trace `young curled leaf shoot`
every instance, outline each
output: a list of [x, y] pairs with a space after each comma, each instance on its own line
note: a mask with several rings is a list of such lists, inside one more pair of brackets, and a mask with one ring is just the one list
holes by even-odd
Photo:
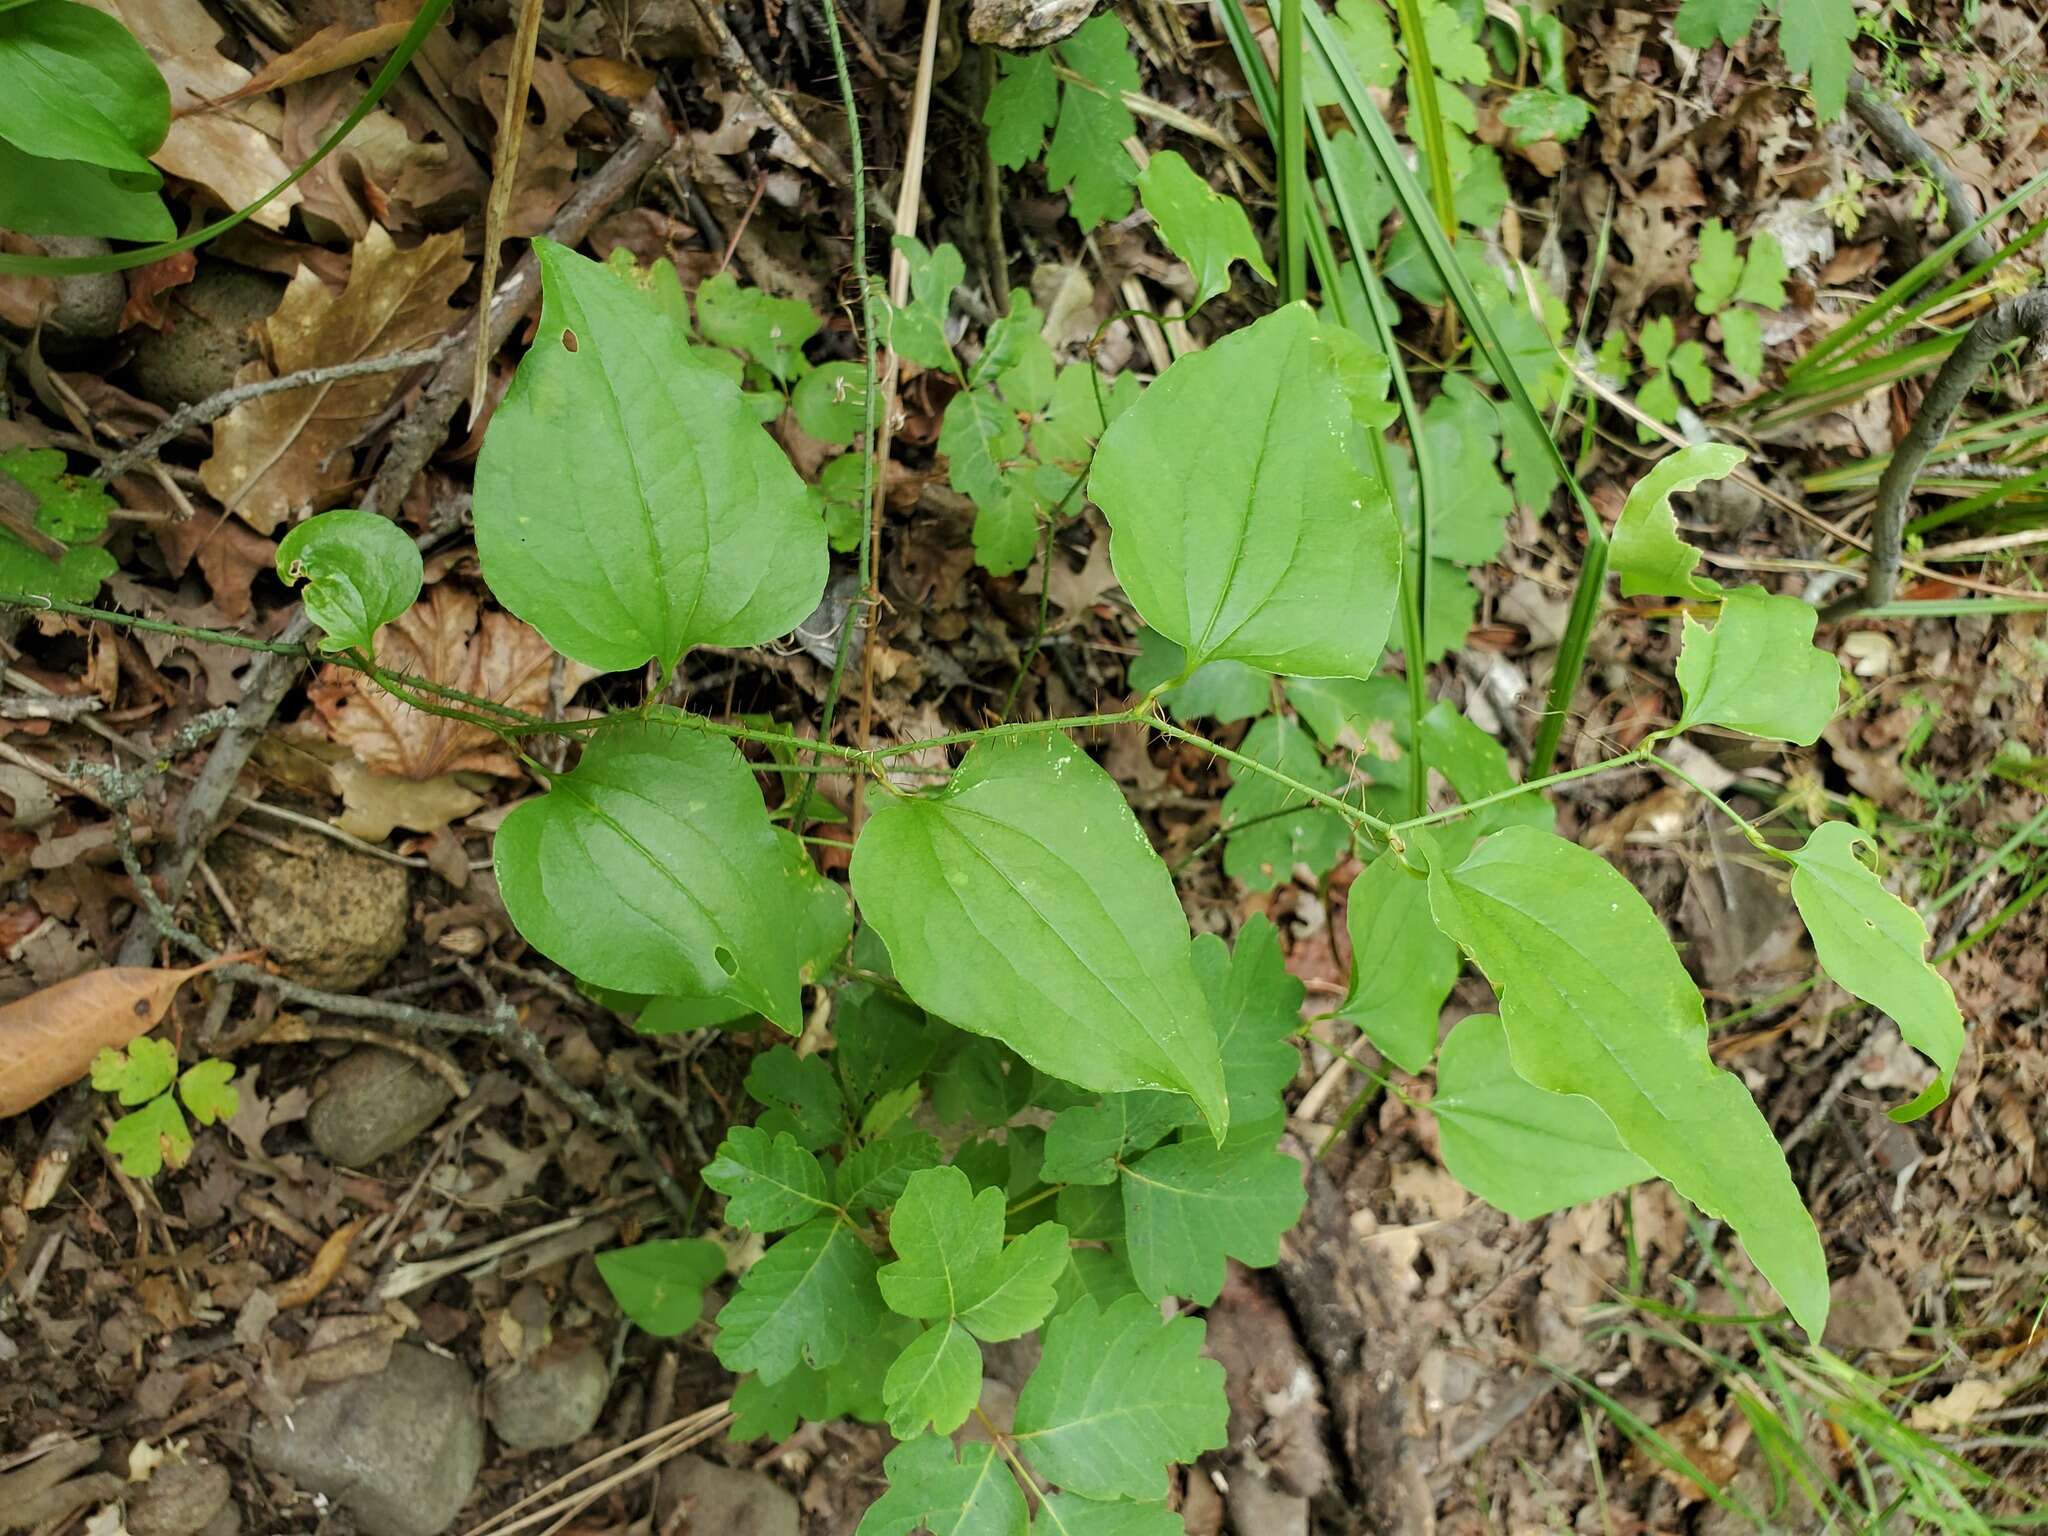
[[323, 631], [322, 650], [371, 652], [376, 629], [405, 613], [420, 595], [423, 577], [423, 560], [413, 541], [389, 519], [361, 510], [337, 509], [316, 515], [292, 529], [280, 542], [276, 556], [277, 574], [289, 586], [305, 581], [303, 603], [308, 617]]

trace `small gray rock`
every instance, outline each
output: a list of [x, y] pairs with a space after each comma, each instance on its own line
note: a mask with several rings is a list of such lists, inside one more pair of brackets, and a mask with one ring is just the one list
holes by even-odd
[[242, 1518], [239, 1510], [231, 1500], [219, 1511], [208, 1525], [200, 1532], [198, 1536], [240, 1536], [242, 1528]]
[[205, 264], [191, 283], [167, 293], [159, 306], [170, 319], [165, 331], [143, 330], [136, 341], [131, 370], [142, 397], [169, 408], [202, 400], [231, 386], [240, 367], [260, 355], [252, 326], [272, 315], [281, 300], [286, 285], [274, 277], [230, 265]]
[[132, 1536], [194, 1536], [208, 1527], [228, 1505], [231, 1489], [228, 1468], [218, 1463], [168, 1461], [156, 1468], [139, 1494], [128, 1503], [125, 1525]]
[[310, 987], [351, 992], [373, 979], [404, 947], [410, 912], [410, 893], [406, 869], [315, 837], [300, 838], [291, 845], [305, 851], [301, 857], [238, 836], [217, 841], [209, 855], [253, 942], [263, 947], [285, 975]]
[[438, 1536], [452, 1525], [471, 1493], [483, 1459], [485, 1435], [469, 1373], [461, 1364], [410, 1344], [398, 1344], [385, 1370], [310, 1390], [282, 1423], [257, 1423], [250, 1436], [250, 1453], [259, 1467], [336, 1501], [351, 1513], [364, 1536]]
[[732, 1468], [692, 1455], [684, 1455], [669, 1463], [661, 1475], [656, 1503], [659, 1522], [665, 1526], [678, 1506], [687, 1502], [687, 1530], [738, 1536], [799, 1536], [799, 1510], [796, 1498], [759, 1471]]
[[[47, 319], [50, 326], [76, 340], [103, 340], [115, 335], [127, 297], [126, 283], [118, 272], [68, 275], [54, 279], [56, 302]], [[104, 256], [112, 249], [105, 239], [87, 236], [41, 236], [36, 239], [46, 255], [56, 257]], [[45, 347], [48, 351], [50, 339], [46, 334]]]
[[331, 1163], [350, 1168], [365, 1168], [412, 1141], [433, 1124], [454, 1097], [448, 1084], [403, 1055], [367, 1046], [348, 1055], [327, 1072], [324, 1090], [307, 1111], [307, 1128], [316, 1146]]
[[1828, 1349], [1848, 1355], [1867, 1350], [1889, 1351], [1901, 1348], [1910, 1340], [1912, 1324], [1910, 1313], [1896, 1284], [1873, 1263], [1867, 1262], [1831, 1285], [1830, 1309], [1823, 1341]]
[[592, 1431], [609, 1392], [610, 1380], [604, 1356], [595, 1345], [587, 1345], [559, 1356], [544, 1355], [490, 1382], [486, 1388], [486, 1414], [493, 1429], [506, 1447], [521, 1450], [566, 1446]]
[[1229, 1469], [1226, 1503], [1232, 1531], [1241, 1536], [1309, 1536], [1309, 1500], [1305, 1497], [1284, 1492], [1250, 1466], [1239, 1464]]

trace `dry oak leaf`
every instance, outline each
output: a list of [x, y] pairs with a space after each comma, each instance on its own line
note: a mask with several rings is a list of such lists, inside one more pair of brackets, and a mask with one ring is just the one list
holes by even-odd
[[[480, 612], [477, 597], [451, 583], [440, 582], [413, 608], [377, 632], [374, 656], [380, 667], [417, 676], [530, 713], [545, 714], [551, 701], [556, 653], [536, 631], [501, 611]], [[520, 771], [516, 761], [481, 727], [414, 709], [353, 671], [329, 667], [315, 691], [315, 704], [330, 724], [332, 737], [376, 773], [417, 780], [468, 770], [515, 777]], [[565, 660], [560, 696], [564, 701], [599, 672]]]
[[0, 1119], [22, 1112], [87, 1074], [101, 1048], [120, 1049], [153, 1027], [163, 1017], [180, 985], [220, 965], [250, 960], [254, 952], [226, 955], [189, 968], [109, 967], [82, 973], [0, 1007]]
[[[308, 268], [298, 270], [275, 313], [256, 328], [271, 366], [251, 363], [238, 377], [243, 381], [368, 359], [422, 347], [438, 339], [461, 317], [447, 302], [469, 273], [460, 231], [429, 238], [410, 251], [400, 251], [381, 227], [372, 225], [355, 250], [347, 288], [339, 298]], [[292, 390], [241, 403], [216, 426], [213, 454], [200, 468], [208, 492], [261, 533], [269, 534], [288, 517], [315, 507], [353, 482], [353, 444], [404, 387], [405, 373], [385, 371]]]

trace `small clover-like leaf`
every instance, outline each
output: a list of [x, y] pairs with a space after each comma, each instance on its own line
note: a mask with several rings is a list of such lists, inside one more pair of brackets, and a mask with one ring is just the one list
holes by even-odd
[[965, 263], [958, 250], [949, 241], [929, 250], [913, 236], [897, 235], [892, 242], [895, 250], [904, 257], [909, 271], [910, 299], [902, 307], [886, 301], [888, 345], [900, 356], [923, 367], [958, 373], [960, 368], [946, 337], [946, 321], [953, 291], [965, 280]]
[[180, 1076], [178, 1086], [179, 1097], [196, 1122], [204, 1127], [230, 1119], [239, 1111], [239, 1094], [231, 1084], [235, 1069], [230, 1061], [210, 1059], [195, 1064]]
[[798, 1225], [831, 1209], [825, 1173], [815, 1156], [786, 1131], [772, 1135], [758, 1127], [735, 1126], [729, 1131], [712, 1162], [703, 1168], [703, 1182], [727, 1197], [726, 1223], [764, 1233]]
[[1189, 308], [1191, 313], [1230, 287], [1230, 265], [1240, 259], [1270, 285], [1275, 280], [1240, 202], [1212, 189], [1175, 150], [1154, 153], [1138, 180], [1139, 193], [1167, 246], [1189, 266], [1196, 278], [1196, 294]]
[[294, 527], [277, 546], [276, 569], [287, 586], [306, 583], [303, 601], [307, 616], [324, 631], [321, 646], [324, 651], [371, 650], [376, 629], [405, 613], [420, 595], [424, 566], [416, 544], [388, 518], [359, 510], [337, 509], [321, 513]]
[[726, 1272], [727, 1262], [724, 1250], [717, 1243], [702, 1239], [660, 1239], [595, 1254], [596, 1268], [620, 1307], [635, 1324], [654, 1337], [675, 1337], [691, 1327], [702, 1314], [703, 1292]]
[[169, 1088], [177, 1075], [176, 1050], [168, 1042], [144, 1034], [135, 1039], [123, 1050], [102, 1048], [92, 1062], [91, 1075], [92, 1086], [99, 1091], [114, 1093], [123, 1106], [136, 1106], [154, 1098]]
[[1592, 110], [1589, 102], [1567, 92], [1545, 88], [1532, 88], [1514, 92], [1500, 110], [1500, 122], [1515, 130], [1517, 145], [1526, 145], [1548, 138], [1565, 144], [1576, 139], [1592, 120]]
[[1679, 728], [1713, 723], [1756, 736], [1807, 745], [1817, 740], [1833, 715], [1840, 692], [1840, 668], [1835, 658], [1813, 645], [1817, 611], [1797, 598], [1773, 595], [1747, 585], [1726, 592], [1718, 618], [1710, 629], [1687, 617], [1676, 673], [1686, 702]]
[[1723, 311], [1719, 318], [1725, 357], [1732, 371], [1746, 382], [1754, 383], [1762, 373], [1764, 358], [1761, 324], [1755, 312], [1745, 308], [1730, 308]]
[[1751, 237], [1741, 281], [1733, 297], [1769, 310], [1781, 310], [1786, 302], [1784, 282], [1789, 273], [1781, 245], [1776, 236], [1767, 231], [1759, 231]]
[[1895, 896], [1856, 855], [1855, 847], [1869, 837], [1845, 822], [1827, 822], [1816, 828], [1802, 848], [1789, 854], [1795, 866], [1790, 888], [1824, 970], [1837, 984], [1893, 1019], [1905, 1040], [1935, 1063], [1937, 1078], [1921, 1095], [1889, 1112], [1895, 1121], [1910, 1121], [1934, 1109], [1946, 1096], [1965, 1038], [1964, 1022], [1950, 985], [1924, 958], [1929, 935], [1919, 913]]

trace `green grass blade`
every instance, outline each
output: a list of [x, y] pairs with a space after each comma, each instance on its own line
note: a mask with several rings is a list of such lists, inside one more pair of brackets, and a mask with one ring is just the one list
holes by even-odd
[[1430, 169], [1432, 194], [1443, 234], [1448, 241], [1456, 240], [1457, 223], [1446, 133], [1437, 95], [1437, 78], [1430, 55], [1419, 0], [1396, 0], [1400, 32], [1408, 63], [1407, 86], [1411, 117], [1419, 128], [1423, 156]]
[[[1310, 39], [1335, 81], [1342, 105], [1390, 184], [1402, 214], [1414, 228], [1433, 267], [1507, 394], [1510, 403], [1544, 444], [1556, 472], [1579, 508], [1585, 529], [1586, 547], [1569, 617], [1556, 662], [1546, 712], [1535, 741], [1528, 772], [1533, 777], [1549, 772], [1583, 665], [1604, 582], [1608, 551], [1606, 528], [1553, 438], [1437, 223], [1430, 206], [1383, 117], [1363, 87], [1319, 7], [1306, 6], [1305, 17]], [[1226, 8], [1234, 8], [1241, 0], [1225, 0]]]
[[1279, 115], [1272, 134], [1280, 154], [1280, 202], [1283, 231], [1280, 268], [1282, 302], [1294, 302], [1306, 297], [1306, 228], [1309, 221], [1309, 197], [1304, 126], [1303, 82], [1307, 64], [1302, 35], [1302, 12], [1310, 0], [1282, 0], [1279, 35]]

